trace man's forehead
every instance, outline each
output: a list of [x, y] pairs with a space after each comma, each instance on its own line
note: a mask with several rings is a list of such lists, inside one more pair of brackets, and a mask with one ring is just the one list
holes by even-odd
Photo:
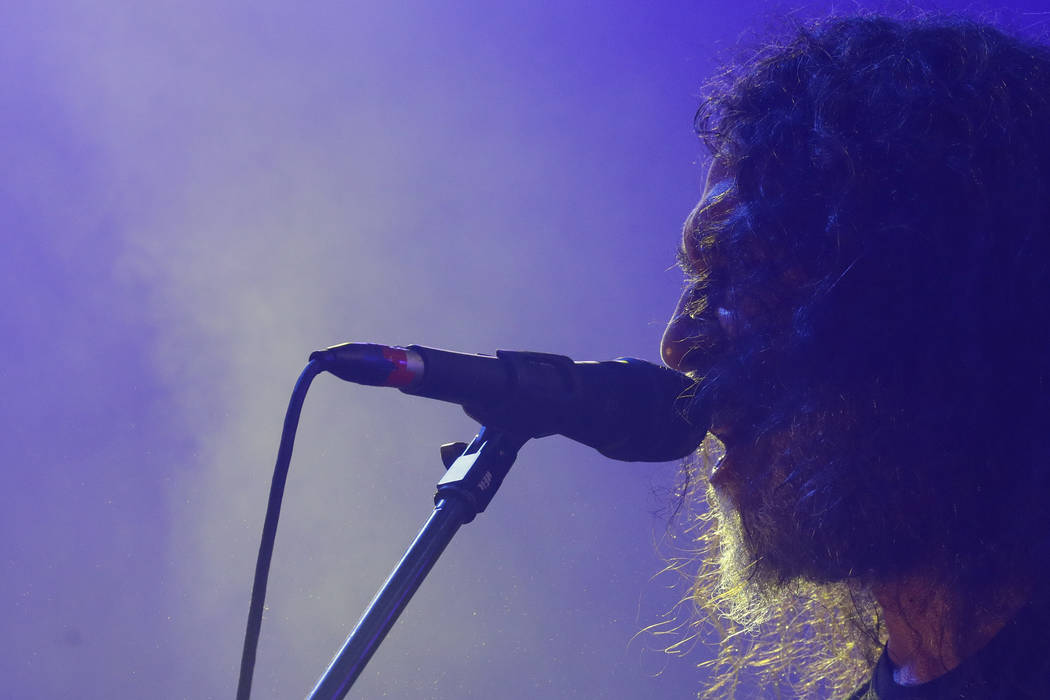
[[732, 178], [732, 172], [723, 159], [714, 158], [707, 164], [707, 173], [705, 181], [705, 195], [714, 186], [722, 182]]

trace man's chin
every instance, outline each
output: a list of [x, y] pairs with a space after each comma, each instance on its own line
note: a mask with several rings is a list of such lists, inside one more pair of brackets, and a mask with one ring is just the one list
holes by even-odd
[[768, 620], [779, 607], [775, 602], [785, 589], [777, 583], [777, 577], [771, 576], [763, 557], [757, 556], [748, 542], [740, 514], [732, 500], [724, 489], [717, 488], [709, 482], [707, 486], [707, 498], [711, 516], [711, 540], [718, 560], [717, 584], [708, 594], [718, 601], [717, 606], [721, 614], [746, 629], [754, 629]]
[[806, 535], [799, 526], [790, 509], [773, 507], [742, 492], [742, 485], [727, 475], [733, 465], [725, 464], [722, 473], [716, 472], [707, 487], [707, 499], [714, 517], [714, 535], [717, 540], [722, 589], [746, 587], [759, 596], [776, 596], [784, 589], [799, 583], [824, 584], [843, 580], [847, 577], [840, 573], [838, 564], [828, 557], [825, 545]]

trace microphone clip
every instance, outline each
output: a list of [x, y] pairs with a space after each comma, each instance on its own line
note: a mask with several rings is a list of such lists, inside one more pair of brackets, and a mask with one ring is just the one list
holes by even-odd
[[[478, 513], [484, 512], [512, 466], [521, 447], [529, 438], [523, 438], [500, 429], [482, 426], [478, 433], [462, 453], [448, 464], [446, 473], [438, 483], [435, 498], [436, 505], [443, 500], [455, 499], [463, 502], [466, 507], [462, 513], [463, 524], [471, 522]], [[443, 462], [450, 456], [443, 446]]]

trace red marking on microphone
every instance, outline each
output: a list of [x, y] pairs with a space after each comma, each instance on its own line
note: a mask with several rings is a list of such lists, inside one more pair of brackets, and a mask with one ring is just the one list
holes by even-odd
[[409, 386], [416, 378], [415, 374], [409, 369], [407, 351], [402, 348], [383, 346], [382, 351], [384, 359], [392, 363], [395, 367], [388, 376], [386, 380], [386, 385], [391, 387], [400, 388]]

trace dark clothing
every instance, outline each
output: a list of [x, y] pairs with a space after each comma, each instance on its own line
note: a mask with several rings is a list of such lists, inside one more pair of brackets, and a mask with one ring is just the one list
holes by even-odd
[[1050, 698], [1050, 643], [1045, 632], [1050, 605], [1031, 603], [1025, 607], [983, 648], [956, 668], [930, 682], [915, 686], [899, 686], [893, 679], [894, 666], [884, 650], [869, 681], [847, 700], [1000, 700]]

